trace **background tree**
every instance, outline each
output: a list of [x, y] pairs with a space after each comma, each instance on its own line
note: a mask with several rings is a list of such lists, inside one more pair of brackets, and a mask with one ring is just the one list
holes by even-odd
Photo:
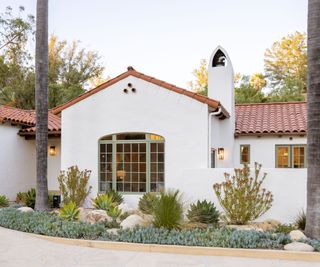
[[235, 76], [235, 102], [238, 103], [258, 103], [265, 102], [266, 98], [262, 90], [266, 84], [266, 82], [262, 74], [257, 73], [251, 76], [247, 75], [243, 75], [237, 74]]
[[320, 57], [319, 53], [320, 49], [320, 0], [309, 0], [308, 5], [308, 111], [307, 152], [308, 169], [307, 172], [307, 203], [306, 224], [305, 233], [311, 238], [320, 239], [320, 159], [320, 81], [319, 79], [320, 75]]
[[44, 211], [49, 209], [48, 200], [47, 170], [48, 124], [48, 0], [37, 0], [37, 9], [36, 32], [36, 45], [35, 62], [36, 70], [35, 74], [36, 112], [36, 186], [37, 190], [35, 206], [35, 210]]
[[207, 72], [208, 65], [207, 61], [204, 59], [203, 58], [200, 62], [200, 66], [197, 68], [193, 70], [192, 74], [194, 75], [195, 79], [194, 81], [190, 81], [189, 83], [189, 87], [194, 91], [202, 95], [203, 95], [207, 96], [208, 92], [208, 70]]

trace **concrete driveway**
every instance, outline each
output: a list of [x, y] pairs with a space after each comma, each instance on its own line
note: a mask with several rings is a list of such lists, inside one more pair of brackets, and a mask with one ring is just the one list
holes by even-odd
[[273, 267], [277, 266], [286, 267], [320, 267], [320, 263], [276, 260], [265, 260], [245, 258], [206, 256], [196, 256], [176, 254], [152, 253], [135, 252], [106, 250], [66, 245], [59, 244], [44, 240], [25, 233], [10, 230], [0, 227], [0, 267], [19, 267], [23, 266], [38, 267], [51, 267], [55, 266], [60, 267], [84, 267], [115, 266], [124, 267], [143, 266], [152, 267], [169, 266], [194, 267], [199, 266], [203, 267], [208, 266], [229, 267], [233, 266], [240, 267]]

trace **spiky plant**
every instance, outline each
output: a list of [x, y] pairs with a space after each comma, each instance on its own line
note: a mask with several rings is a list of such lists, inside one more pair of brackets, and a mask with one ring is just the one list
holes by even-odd
[[99, 194], [101, 195], [97, 195], [97, 196], [93, 201], [93, 206], [97, 209], [105, 210], [108, 211], [111, 207], [115, 206], [113, 201], [112, 196], [111, 196], [107, 194]]
[[36, 197], [36, 192], [35, 188], [31, 188], [25, 195], [25, 204], [29, 207], [33, 208], [34, 210]]
[[24, 192], [18, 192], [16, 196], [16, 203], [20, 204], [21, 203], [25, 203], [26, 195], [26, 193]]
[[138, 206], [139, 206], [140, 211], [141, 211], [146, 214], [152, 214], [154, 211], [155, 206], [158, 200], [158, 197], [156, 193], [154, 192], [148, 192], [150, 193], [146, 193], [140, 198]]
[[107, 210], [107, 214], [113, 219], [114, 223], [121, 214], [122, 212], [122, 210], [120, 209], [116, 206], [112, 206]]
[[187, 218], [188, 218], [190, 222], [197, 222], [206, 224], [210, 224], [217, 225], [219, 221], [219, 213], [216, 208], [212, 202], [207, 202], [206, 200], [202, 201], [197, 200], [197, 203], [191, 204], [189, 209], [187, 213]]
[[121, 205], [119, 204], [123, 203], [123, 198], [122, 194], [112, 189], [113, 190], [107, 191], [107, 193], [106, 194], [111, 198], [113, 203], [116, 205]]
[[301, 210], [296, 217], [294, 221], [294, 224], [299, 228], [297, 229], [303, 230], [305, 229], [306, 223], [306, 214], [304, 210]]
[[70, 221], [75, 221], [79, 220], [80, 216], [80, 211], [76, 204], [72, 201], [67, 204], [64, 204], [62, 208], [60, 210], [60, 217], [65, 220]]
[[162, 191], [160, 194], [159, 200], [155, 203], [153, 215], [154, 215], [154, 219], [153, 223], [157, 228], [163, 227], [169, 229], [179, 229], [183, 218], [183, 205], [181, 200], [181, 196], [179, 193], [179, 189], [175, 191]]
[[9, 199], [4, 195], [0, 195], [0, 208], [3, 207], [8, 207], [9, 205]]

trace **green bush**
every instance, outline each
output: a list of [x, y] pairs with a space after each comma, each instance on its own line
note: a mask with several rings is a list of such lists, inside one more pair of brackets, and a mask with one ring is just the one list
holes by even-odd
[[107, 211], [107, 215], [111, 217], [114, 220], [112, 221], [116, 221], [119, 216], [121, 215], [122, 211], [122, 210], [117, 207], [119, 206], [111, 206]]
[[294, 224], [299, 228], [297, 229], [303, 230], [305, 229], [306, 221], [306, 215], [304, 211], [305, 210], [301, 210], [296, 217], [294, 221]]
[[158, 198], [157, 193], [153, 192], [148, 192], [150, 193], [145, 193], [139, 200], [139, 204], [138, 204], [140, 211], [141, 211], [146, 214], [152, 214], [154, 211], [155, 206], [158, 200]]
[[274, 230], [275, 233], [279, 233], [288, 234], [293, 230], [296, 230], [296, 227], [294, 225], [290, 224], [279, 224]]
[[181, 201], [181, 197], [178, 190], [174, 191], [162, 191], [160, 194], [159, 200], [155, 203], [153, 215], [154, 215], [154, 219], [153, 224], [157, 227], [163, 227], [169, 229], [179, 229], [183, 218], [183, 205]]
[[90, 177], [91, 171], [88, 170], [80, 171], [77, 166], [72, 166], [66, 171], [61, 171], [58, 179], [60, 191], [62, 195], [63, 203], [66, 204], [72, 201], [79, 207], [83, 204], [84, 201], [90, 193], [92, 187], [87, 185]]
[[31, 188], [26, 194], [25, 192], [25, 203], [27, 206], [32, 208], [33, 210], [35, 206], [36, 196], [36, 192], [35, 188]]
[[73, 203], [72, 201], [67, 204], [62, 205], [64, 206], [60, 209], [60, 214], [59, 214], [62, 219], [69, 221], [75, 221], [79, 220], [80, 216], [80, 211], [79, 209], [74, 202]]
[[9, 205], [9, 199], [4, 195], [0, 195], [0, 208], [4, 207], [8, 207]]
[[114, 206], [113, 200], [111, 196], [107, 194], [99, 194], [93, 201], [93, 206], [97, 209], [105, 210], [107, 211], [113, 206]]
[[202, 201], [198, 200], [196, 204], [191, 204], [189, 209], [187, 213], [187, 218], [188, 218], [190, 222], [197, 222], [201, 223], [208, 224], [218, 225], [219, 219], [219, 213], [216, 208], [212, 202], [207, 202], [206, 200]]
[[24, 192], [18, 192], [16, 196], [16, 203], [19, 204], [25, 203], [26, 193]]
[[225, 172], [225, 181], [221, 183], [217, 183], [212, 186], [221, 206], [225, 212], [225, 216], [230, 224], [237, 224], [241, 225], [256, 219], [262, 215], [271, 208], [273, 200], [273, 196], [271, 192], [263, 188], [262, 189], [262, 184], [266, 177], [266, 173], [265, 172], [261, 179], [259, 178], [262, 165], [255, 162], [254, 178], [250, 176], [250, 168], [246, 163], [242, 169], [235, 169], [235, 175], [231, 176]]
[[109, 192], [108, 190], [106, 194], [110, 197], [112, 201], [115, 205], [119, 205], [123, 203], [123, 198], [122, 194], [114, 190], [110, 190]]

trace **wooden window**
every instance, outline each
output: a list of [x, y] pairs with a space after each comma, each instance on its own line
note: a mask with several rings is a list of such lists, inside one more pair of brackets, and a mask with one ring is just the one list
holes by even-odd
[[276, 145], [276, 168], [306, 168], [306, 145]]
[[250, 164], [250, 145], [240, 145], [240, 163], [243, 164]]
[[215, 149], [211, 149], [211, 168], [215, 168], [216, 166], [216, 150]]

